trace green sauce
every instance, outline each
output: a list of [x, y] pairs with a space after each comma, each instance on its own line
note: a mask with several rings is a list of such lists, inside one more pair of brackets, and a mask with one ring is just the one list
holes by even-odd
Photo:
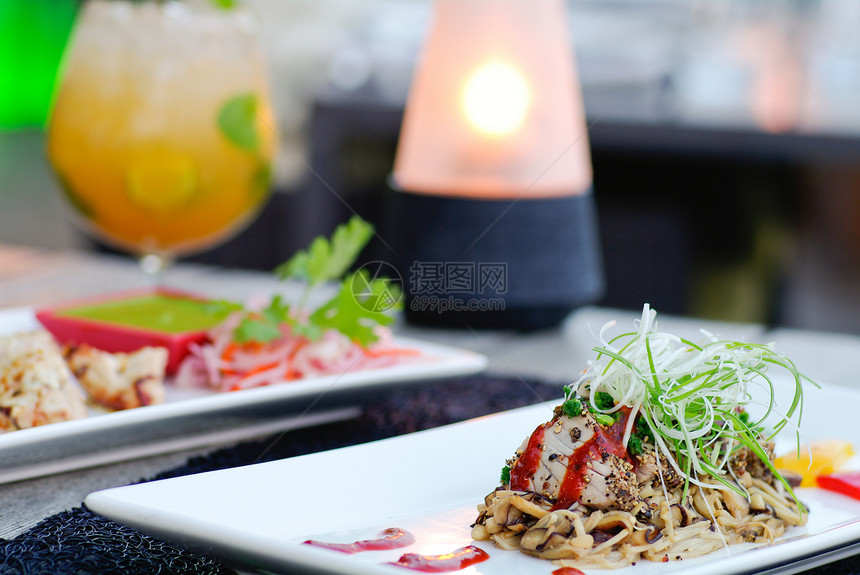
[[223, 318], [209, 311], [207, 302], [164, 294], [155, 294], [141, 296], [67, 309], [56, 314], [60, 316], [81, 318], [114, 324], [172, 333], [203, 330], [213, 327], [220, 322]]

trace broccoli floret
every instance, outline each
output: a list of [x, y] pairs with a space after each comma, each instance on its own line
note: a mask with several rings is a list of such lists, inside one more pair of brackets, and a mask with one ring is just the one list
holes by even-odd
[[597, 392], [594, 396], [594, 404], [598, 409], [605, 410], [610, 409], [615, 406], [615, 402], [613, 398], [609, 393], [605, 392]]
[[581, 414], [582, 410], [582, 404], [580, 399], [576, 396], [572, 396], [571, 398], [566, 400], [562, 405], [562, 410], [565, 415], [569, 417], [575, 417]]
[[634, 426], [633, 434], [641, 439], [647, 439], [653, 443], [654, 439], [653, 433], [644, 417], [639, 416], [635, 421]]
[[642, 440], [634, 434], [629, 437], [627, 449], [630, 454], [635, 456], [641, 454], [643, 451]]
[[628, 452], [632, 455], [638, 455], [644, 451], [643, 443], [647, 440], [654, 444], [654, 436], [644, 417], [640, 416], [635, 420], [632, 432], [628, 440]]

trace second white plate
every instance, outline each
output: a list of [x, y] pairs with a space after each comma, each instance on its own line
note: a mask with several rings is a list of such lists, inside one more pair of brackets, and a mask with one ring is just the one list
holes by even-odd
[[[358, 413], [354, 406], [366, 402], [370, 392], [376, 389], [479, 372], [486, 368], [486, 357], [473, 352], [411, 339], [395, 338], [396, 345], [418, 349], [427, 360], [377, 369], [347, 371], [340, 375], [312, 378], [281, 384], [225, 393], [201, 389], [179, 389], [168, 386], [164, 404], [108, 413], [95, 412], [88, 418], [0, 434], [0, 483], [109, 462], [221, 442], [228, 437], [232, 440], [354, 416]], [[39, 328], [31, 309], [0, 310], [0, 335]]]
[[[551, 417], [552, 404], [544, 404], [378, 442], [257, 465], [113, 489], [92, 494], [85, 500], [88, 507], [100, 514], [164, 538], [198, 547], [257, 567], [290, 572], [323, 572], [358, 575], [404, 574], [403, 569], [384, 564], [407, 552], [438, 555], [472, 543], [469, 527], [476, 517], [476, 505], [498, 484], [501, 465], [534, 428]], [[811, 508], [807, 526], [791, 529], [784, 538], [771, 545], [737, 545], [698, 559], [666, 563], [642, 562], [614, 573], [641, 575], [672, 573], [693, 568], [696, 575], [791, 571], [811, 567], [855, 551], [860, 539], [860, 501], [817, 489], [799, 489], [798, 496]], [[821, 390], [808, 389], [804, 420], [805, 440], [840, 437], [860, 446], [860, 429], [855, 424], [860, 392], [828, 386]], [[307, 538], [339, 543], [372, 538], [389, 526], [410, 530], [418, 540], [410, 548], [346, 555], [301, 544]], [[491, 575], [549, 575], [556, 566], [518, 552], [503, 551], [483, 542], [478, 544], [490, 554], [490, 559], [461, 572]], [[791, 385], [780, 385], [779, 394], [785, 401]]]

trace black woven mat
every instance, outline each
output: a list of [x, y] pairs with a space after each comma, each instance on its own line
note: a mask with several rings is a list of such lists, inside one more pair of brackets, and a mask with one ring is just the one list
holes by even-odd
[[[273, 460], [391, 437], [555, 398], [561, 397], [561, 384], [550, 384], [538, 381], [480, 375], [454, 379], [425, 386], [409, 386], [380, 394], [374, 402], [366, 406], [358, 419], [291, 431], [281, 435], [214, 452], [204, 457], [191, 458], [185, 465], [148, 479], [161, 479]], [[217, 559], [189, 552], [178, 546], [162, 541], [101, 517], [82, 506], [50, 517], [14, 539], [0, 540], [0, 574], [125, 574], [218, 575], [236, 572]]]
[[[293, 431], [267, 439], [217, 451], [204, 457], [192, 458], [184, 465], [149, 479], [161, 479], [273, 460], [385, 438], [560, 397], [562, 385], [533, 380], [481, 375], [386, 392], [365, 408], [358, 419]], [[120, 574], [231, 575], [236, 572], [216, 558], [197, 554], [103, 518], [81, 506], [48, 518], [14, 539], [0, 540], [0, 574], [54, 574], [59, 575]], [[860, 560], [850, 558], [821, 567], [814, 572], [826, 575], [860, 574]]]

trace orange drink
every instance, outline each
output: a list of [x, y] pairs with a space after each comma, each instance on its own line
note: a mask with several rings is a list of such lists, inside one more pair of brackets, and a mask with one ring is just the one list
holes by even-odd
[[250, 14], [239, 8], [220, 9], [215, 3], [95, 1], [88, 2], [79, 18], [65, 63], [65, 74], [52, 112], [48, 135], [48, 155], [71, 206], [88, 229], [116, 247], [141, 255], [152, 254], [166, 258], [201, 250], [225, 239], [252, 219], [268, 196], [272, 160], [277, 146], [269, 94], [267, 68], [255, 22]]

